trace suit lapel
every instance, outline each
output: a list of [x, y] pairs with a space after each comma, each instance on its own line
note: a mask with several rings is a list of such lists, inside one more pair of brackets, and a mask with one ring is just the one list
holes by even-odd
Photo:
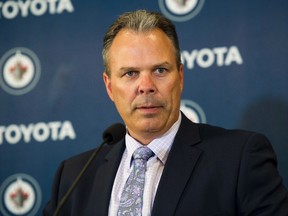
[[125, 144], [124, 139], [122, 141], [116, 144], [111, 149], [105, 157], [101, 163], [97, 172], [94, 185], [93, 186], [93, 190], [95, 195], [93, 201], [94, 199], [95, 207], [95, 215], [107, 216], [108, 215], [108, 211], [111, 193], [114, 181], [117, 171], [123, 152], [125, 148]]
[[174, 142], [169, 154], [157, 191], [153, 206], [152, 215], [166, 215], [164, 216], [174, 215], [178, 203], [187, 183], [198, 160], [202, 152], [203, 151], [193, 146], [200, 141], [200, 137], [197, 125], [192, 123], [182, 114], [182, 121]]

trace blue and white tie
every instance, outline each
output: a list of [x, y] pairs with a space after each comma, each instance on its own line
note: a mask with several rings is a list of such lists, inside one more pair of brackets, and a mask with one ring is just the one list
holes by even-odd
[[117, 215], [120, 216], [142, 216], [143, 193], [144, 189], [145, 177], [146, 165], [149, 158], [154, 154], [150, 148], [143, 146], [135, 150], [133, 154], [133, 159], [134, 167], [124, 187], [120, 201], [119, 207]]

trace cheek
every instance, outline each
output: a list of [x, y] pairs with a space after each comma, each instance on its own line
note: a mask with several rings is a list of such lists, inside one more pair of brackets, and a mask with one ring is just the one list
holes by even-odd
[[182, 89], [182, 84], [178, 81], [180, 80], [173, 80], [168, 84], [166, 86], [166, 90], [165, 90], [167, 94], [171, 94], [171, 97], [173, 94], [173, 97], [181, 95]]
[[129, 97], [128, 96], [129, 91], [127, 87], [126, 86], [118, 85], [113, 85], [112, 88], [113, 93], [115, 100], [118, 99], [118, 100], [122, 100]]
[[129, 105], [133, 99], [133, 98], [128, 88], [122, 88], [116, 87], [112, 89], [113, 93], [113, 96], [115, 105], [120, 108], [128, 107], [131, 105]]
[[172, 82], [169, 86], [169, 88], [166, 88], [164, 92], [164, 95], [165, 93], [167, 100], [169, 97], [170, 103], [170, 105], [173, 107], [178, 106], [178, 102], [180, 104], [181, 95], [182, 91], [182, 85], [178, 82]]

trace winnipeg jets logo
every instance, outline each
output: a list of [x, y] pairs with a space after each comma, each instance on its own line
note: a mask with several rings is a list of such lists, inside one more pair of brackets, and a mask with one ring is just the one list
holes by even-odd
[[0, 191], [1, 198], [0, 209], [1, 213], [6, 216], [11, 215], [35, 215], [39, 209], [41, 202], [41, 191], [39, 186], [35, 179], [28, 175], [24, 174], [15, 174], [15, 175], [8, 177], [1, 186]]
[[159, 5], [160, 9], [165, 16], [174, 21], [178, 21], [180, 22], [190, 20], [200, 12], [204, 4], [205, 0], [158, 0]]
[[181, 100], [180, 108], [181, 110], [192, 122], [197, 123], [206, 123], [206, 116], [203, 110], [200, 106], [200, 105], [195, 102], [191, 100], [183, 100], [185, 99]]
[[[21, 81], [23, 78], [25, 74], [26, 72], [27, 74], [27, 66], [23, 65], [21, 61], [17, 61], [19, 62], [15, 62], [15, 64], [8, 70], [12, 73], [11, 74], [15, 80], [16, 81]], [[21, 55], [19, 52], [18, 55]]]
[[0, 84], [3, 89], [7, 92], [11, 94], [18, 95], [24, 94], [30, 91], [34, 88], [38, 81], [40, 77], [40, 63], [38, 58], [32, 51], [25, 48], [16, 48], [11, 50], [10, 50], [4, 54], [4, 55], [0, 60]]

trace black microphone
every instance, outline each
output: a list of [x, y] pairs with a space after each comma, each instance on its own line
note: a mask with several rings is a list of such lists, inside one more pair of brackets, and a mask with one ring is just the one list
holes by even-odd
[[111, 145], [115, 144], [121, 140], [125, 135], [126, 134], [126, 130], [125, 126], [121, 123], [115, 123], [109, 127], [104, 131], [102, 135], [103, 141], [98, 148], [95, 149], [95, 150], [89, 158], [76, 178], [59, 202], [53, 214], [53, 216], [57, 216], [59, 213], [62, 207], [73, 191], [77, 185], [79, 181], [96, 156], [97, 156], [97, 154], [102, 148], [105, 144]]

